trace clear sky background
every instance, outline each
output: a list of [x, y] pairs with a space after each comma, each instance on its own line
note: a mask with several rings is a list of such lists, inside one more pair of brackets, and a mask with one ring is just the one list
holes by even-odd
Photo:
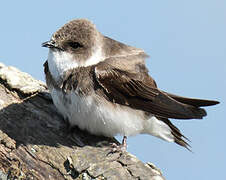
[[14, 1], [1, 1], [0, 10], [0, 61], [7, 65], [15, 66], [36, 78], [44, 81], [43, 64], [47, 57], [47, 49], [41, 47], [41, 43], [50, 39], [51, 35], [60, 27], [68, 21], [77, 18], [88, 18], [95, 23], [100, 32], [112, 38], [130, 45], [144, 49], [150, 56], [147, 63], [150, 73], [158, 83], [159, 88], [169, 92], [185, 96], [219, 100], [222, 104], [207, 108], [208, 116], [202, 120], [181, 121], [172, 120], [191, 141], [193, 153], [175, 144], [166, 142], [148, 135], [140, 135], [128, 139], [128, 150], [144, 162], [151, 162], [161, 169], [167, 180], [226, 179], [226, 123], [225, 114], [226, 106], [225, 102], [226, 96], [226, 0], [192, 0], [188, 1], [174, 0], [166, 1], [160, 0], [156, 1], [152, 0], [146, 1], [119, 0], [109, 1], [103, 0], [93, 1], [89, 0], [77, 1], [73, 0], [61, 1], [46, 0], [32, 1], [28, 0]]

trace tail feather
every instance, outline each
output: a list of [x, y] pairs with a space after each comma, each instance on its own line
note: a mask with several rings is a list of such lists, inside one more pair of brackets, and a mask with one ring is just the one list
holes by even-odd
[[169, 142], [174, 142], [184, 147], [190, 151], [191, 151], [191, 147], [188, 142], [190, 142], [190, 140], [184, 136], [176, 126], [175, 126], [166, 118], [161, 117], [157, 116], [149, 116], [151, 117], [147, 120], [143, 122], [145, 123], [144, 125], [145, 129], [144, 129], [143, 133], [152, 135], [162, 139]]
[[178, 128], [174, 125], [166, 118], [158, 117], [158, 119], [162, 121], [169, 126], [171, 130], [171, 134], [172, 134], [174, 138], [174, 142], [183, 147], [184, 147], [190, 151], [191, 151], [191, 147], [188, 142], [191, 142], [188, 138], [183, 135]]

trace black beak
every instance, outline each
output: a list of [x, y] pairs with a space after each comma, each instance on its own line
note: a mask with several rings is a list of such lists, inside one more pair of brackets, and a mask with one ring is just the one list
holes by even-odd
[[42, 42], [42, 47], [52, 48], [56, 48], [56, 45], [54, 41], [51, 40], [43, 43]]

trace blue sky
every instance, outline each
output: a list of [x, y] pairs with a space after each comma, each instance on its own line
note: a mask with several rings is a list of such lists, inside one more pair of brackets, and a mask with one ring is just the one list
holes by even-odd
[[219, 100], [222, 104], [207, 108], [208, 116], [202, 120], [181, 121], [172, 120], [191, 141], [193, 154], [173, 143], [168, 143], [148, 135], [141, 135], [128, 138], [128, 151], [134, 154], [144, 162], [152, 162], [162, 170], [165, 177], [169, 180], [181, 179], [185, 180], [198, 179], [226, 179], [225, 171], [226, 163], [226, 150], [225, 131], [226, 123], [225, 114], [226, 106], [225, 101], [226, 79], [226, 0], [197, 0], [183, 1], [177, 0], [165, 1], [161, 0], [157, 1], [152, 0], [148, 1], [115, 0], [110, 2], [102, 0], [96, 1], [76, 1], [72, 0], [62, 1], [45, 0], [33, 1], [1, 1], [0, 12], [1, 51], [0, 61], [7, 65], [15, 66], [37, 78], [44, 81], [44, 77], [42, 64], [47, 58], [47, 49], [41, 47], [41, 43], [48, 40], [57, 29], [68, 21], [77, 18], [88, 18], [95, 23], [100, 32], [112, 38], [130, 45], [144, 49], [150, 56], [147, 63], [150, 73], [158, 83], [159, 88], [169, 92], [185, 96]]

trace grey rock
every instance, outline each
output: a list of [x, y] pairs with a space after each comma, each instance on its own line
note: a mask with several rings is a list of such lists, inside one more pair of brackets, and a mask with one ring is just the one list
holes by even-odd
[[4, 179], [8, 173], [11, 179], [17, 179], [21, 178], [26, 179], [64, 179], [103, 180], [101, 179], [124, 180], [144, 179], [153, 180], [164, 180], [161, 171], [153, 165], [149, 163], [145, 164], [138, 159], [133, 155], [127, 152], [109, 154], [112, 148], [110, 143], [119, 143], [113, 138], [109, 138], [101, 136], [95, 136], [76, 127], [74, 128], [72, 133], [68, 132], [67, 125], [61, 115], [56, 110], [44, 83], [33, 78], [28, 74], [20, 71], [16, 68], [7, 66], [0, 64], [0, 117], [1, 121], [0, 126], [0, 178]]

